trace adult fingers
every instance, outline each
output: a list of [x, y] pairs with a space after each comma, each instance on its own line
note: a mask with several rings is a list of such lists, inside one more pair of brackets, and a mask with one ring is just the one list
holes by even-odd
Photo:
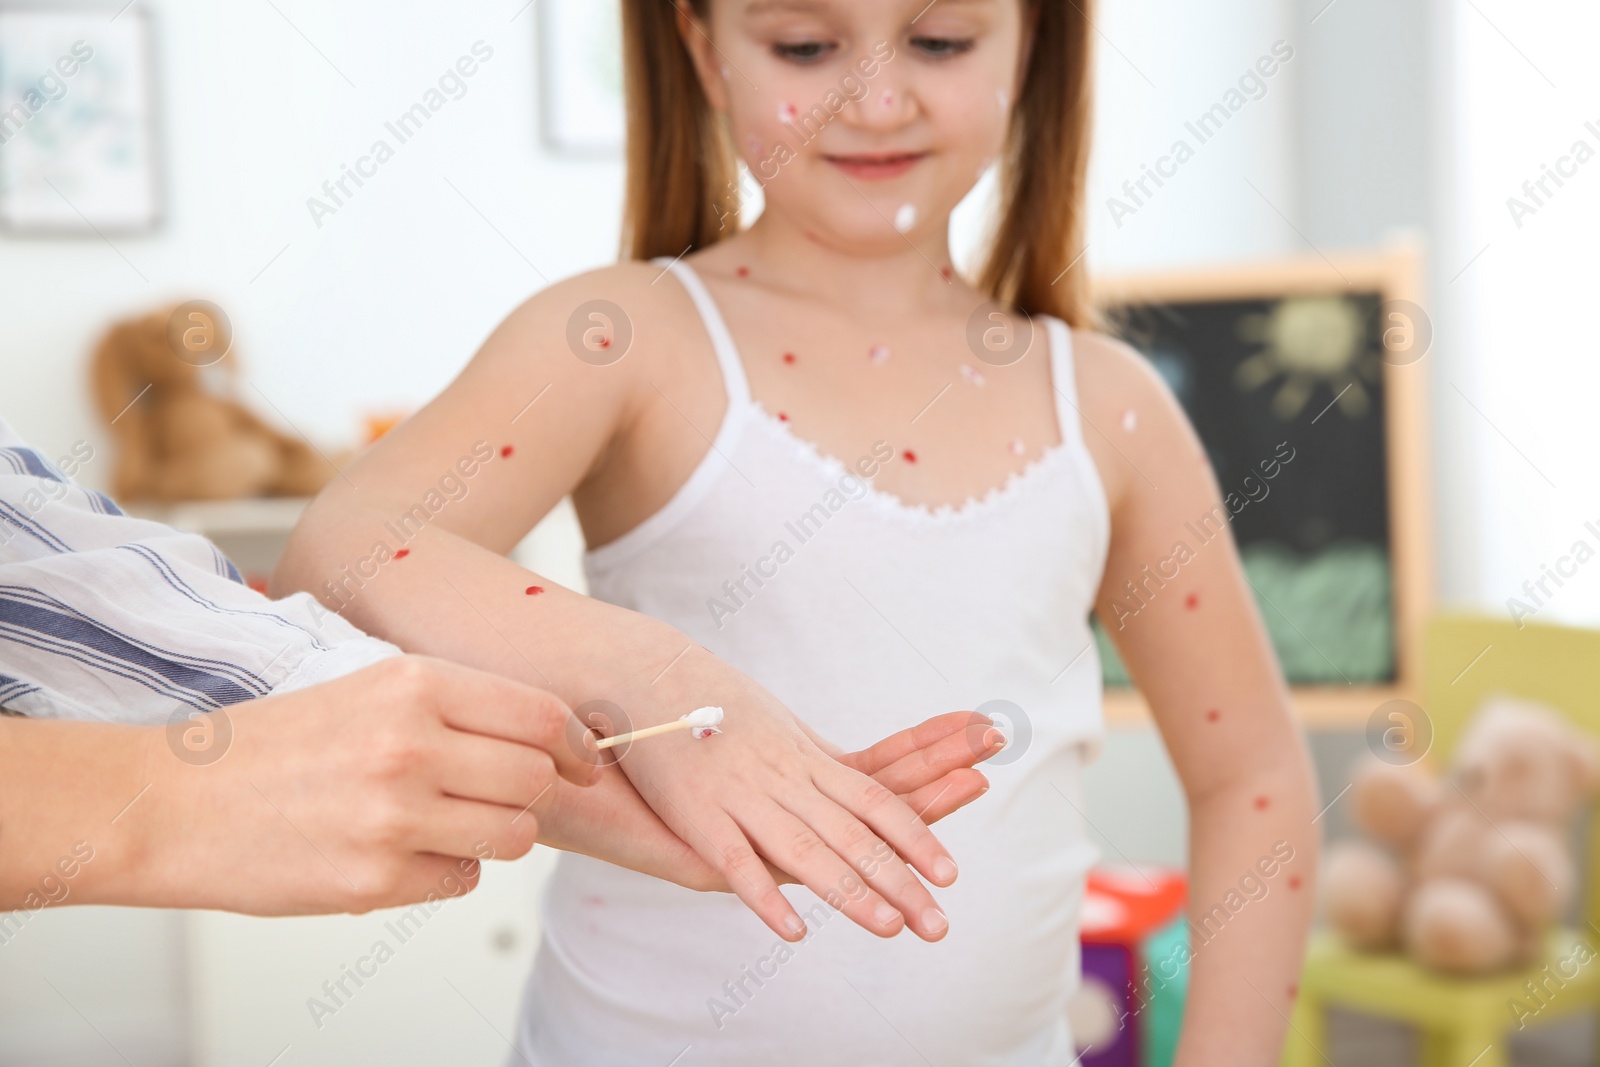
[[924, 822], [930, 825], [970, 803], [987, 792], [989, 785], [987, 778], [979, 771], [969, 768], [957, 768], [938, 779], [908, 793], [900, 793], [901, 797]]
[[875, 775], [885, 767], [927, 748], [944, 738], [966, 729], [992, 726], [992, 721], [976, 712], [956, 711], [933, 717], [915, 726], [898, 732], [861, 751], [838, 757], [839, 761], [864, 774]]
[[439, 797], [422, 816], [411, 834], [412, 847], [418, 852], [434, 853], [465, 859], [515, 859], [524, 855], [537, 843], [538, 819], [532, 812], [513, 807], [451, 797]]
[[[428, 900], [463, 895], [477, 887], [481, 874], [481, 865], [477, 859], [422, 853], [412, 855], [395, 865], [363, 870], [352, 868], [350, 878], [340, 872], [339, 888], [349, 890], [330, 903], [334, 910], [360, 914], [376, 909], [408, 905]], [[304, 912], [308, 914], [323, 914], [331, 908], [320, 905]], [[268, 914], [295, 914], [299, 912], [274, 912]]]
[[536, 747], [548, 753], [561, 776], [580, 785], [589, 785], [599, 776], [599, 761], [590, 752], [580, 752], [573, 739], [582, 735], [583, 727], [572, 728], [575, 721], [569, 708], [553, 694], [504, 677], [446, 663], [439, 670], [433, 688], [443, 722], [454, 729]]
[[938, 779], [954, 769], [971, 766], [998, 753], [1005, 745], [1004, 735], [994, 726], [980, 717], [980, 721], [966, 726], [925, 746], [921, 747], [870, 773], [873, 778], [896, 794], [903, 795]]
[[[939, 940], [949, 925], [928, 890], [887, 842], [883, 840], [857, 815], [833, 802], [824, 794], [812, 789], [802, 791], [794, 796], [779, 798], [796, 818], [812, 830], [825, 846], [845, 861], [859, 878], [875, 890], [906, 919], [912, 930], [927, 941]], [[815, 875], [791, 868], [792, 872], [809, 884]], [[856, 917], [858, 923], [874, 929]]]
[[779, 808], [740, 825], [748, 838], [757, 842], [765, 856], [828, 904], [868, 931], [882, 937], [891, 937], [900, 932], [906, 922], [900, 911], [871, 888], [812, 827], [789, 811]]
[[451, 730], [441, 743], [438, 753], [438, 782], [444, 793], [452, 796], [541, 813], [547, 808], [558, 779], [552, 756], [542, 748]]

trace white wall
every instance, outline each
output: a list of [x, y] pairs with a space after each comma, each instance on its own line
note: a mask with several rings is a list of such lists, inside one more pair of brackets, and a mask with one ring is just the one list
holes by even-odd
[[[364, 411], [419, 405], [442, 387], [504, 314], [544, 282], [596, 265], [614, 256], [620, 199], [620, 163], [557, 159], [539, 150], [533, 61], [535, 12], [518, 0], [461, 6], [356, 0], [334, 5], [278, 0], [273, 4], [165, 0], [147, 5], [157, 29], [168, 221], [154, 236], [111, 238], [134, 267], [99, 239], [0, 241], [0, 357], [5, 363], [0, 408], [19, 431], [55, 452], [83, 437], [102, 440], [85, 398], [84, 364], [96, 335], [114, 317], [194, 295], [210, 297], [231, 313], [242, 361], [253, 382], [294, 425], [320, 441], [354, 440]], [[384, 136], [383, 124], [407, 108], [480, 38], [495, 50], [459, 100], [452, 100], [334, 215], [315, 226], [305, 201]], [[85, 479], [103, 481], [108, 472], [91, 464]]]

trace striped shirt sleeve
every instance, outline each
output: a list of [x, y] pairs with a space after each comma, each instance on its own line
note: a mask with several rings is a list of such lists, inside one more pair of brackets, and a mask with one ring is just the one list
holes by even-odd
[[78, 486], [0, 419], [0, 711], [27, 716], [155, 724], [324, 681], [400, 653], [393, 645], [366, 635], [304, 593], [273, 601], [245, 586], [233, 565], [206, 538], [126, 515], [105, 495]]

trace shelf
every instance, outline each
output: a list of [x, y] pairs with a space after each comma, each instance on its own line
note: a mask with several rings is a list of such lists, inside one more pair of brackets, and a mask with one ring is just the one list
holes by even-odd
[[179, 529], [199, 533], [209, 537], [248, 535], [288, 535], [309, 503], [309, 498], [254, 498], [222, 501], [193, 501], [162, 504], [151, 503], [131, 505], [126, 509], [130, 515], [161, 522]]

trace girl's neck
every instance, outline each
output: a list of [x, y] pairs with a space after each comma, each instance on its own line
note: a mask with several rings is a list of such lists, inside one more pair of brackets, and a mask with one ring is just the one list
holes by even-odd
[[[831, 244], [778, 216], [763, 214], [738, 239], [745, 253], [768, 265], [780, 265], [785, 287], [837, 307], [871, 312], [918, 311], [948, 298], [954, 278], [947, 240], [948, 220], [929, 220], [916, 235], [897, 236], [894, 242], [873, 253]], [[887, 220], [884, 230], [893, 232]]]

